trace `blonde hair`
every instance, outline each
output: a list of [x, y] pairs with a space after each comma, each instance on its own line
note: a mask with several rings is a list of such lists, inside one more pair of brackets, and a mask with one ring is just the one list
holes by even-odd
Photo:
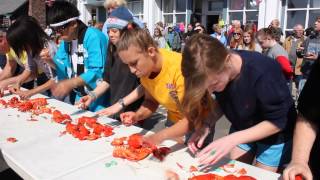
[[118, 6], [116, 7], [123, 6], [127, 6], [127, 4], [126, 0], [105, 0], [104, 4], [103, 4], [106, 9], [110, 8], [111, 7]]
[[146, 31], [142, 29], [137, 28], [133, 29], [130, 29], [124, 30], [116, 46], [117, 46], [117, 50], [118, 52], [126, 50], [128, 50], [130, 46], [134, 46], [140, 49], [141, 49], [142, 52], [147, 52], [149, 47], [153, 47], [157, 49], [157, 47], [158, 47], [156, 42], [147, 31]]
[[239, 39], [235, 39], [234, 36], [235, 35], [232, 35], [232, 37], [230, 41], [230, 48], [235, 49], [235, 48], [239, 48], [243, 46], [243, 32], [241, 28], [235, 28], [234, 32], [233, 33], [233, 34], [236, 33], [240, 33], [240, 37]]
[[196, 34], [191, 37], [186, 43], [185, 48], [182, 55], [182, 59], [181, 68], [185, 83], [185, 94], [182, 102], [182, 106], [185, 114], [189, 122], [189, 128], [198, 130], [203, 127], [208, 116], [213, 109], [214, 104], [210, 92], [206, 89], [205, 84], [209, 73], [219, 73], [225, 66], [225, 62], [229, 52], [220, 41], [216, 39], [204, 34]]

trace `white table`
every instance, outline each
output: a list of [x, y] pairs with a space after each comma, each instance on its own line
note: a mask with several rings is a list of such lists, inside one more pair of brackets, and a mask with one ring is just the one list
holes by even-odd
[[[146, 159], [137, 163], [111, 157], [113, 148], [110, 143], [114, 137], [128, 136], [134, 133], [145, 133], [146, 131], [135, 126], [127, 127], [121, 125], [114, 130], [115, 135], [93, 141], [80, 141], [74, 138], [70, 135], [66, 135], [59, 137], [60, 133], [65, 130], [65, 126], [51, 122], [51, 115], [42, 115], [36, 118], [40, 121], [27, 121], [31, 114], [26, 113], [22, 113], [14, 109], [0, 109], [0, 145], [4, 158], [10, 167], [20, 175], [23, 179], [60, 179], [70, 180], [75, 179], [95, 179], [93, 180], [117, 178], [118, 179], [164, 179], [164, 172], [169, 169], [179, 174], [181, 179], [187, 179], [192, 174], [182, 170], [177, 166], [177, 162], [188, 168], [192, 165], [196, 165], [196, 160], [190, 155], [182, 145], [177, 145], [172, 141], [167, 141], [163, 144], [170, 147], [173, 146], [173, 152], [169, 154], [165, 161], [161, 163], [150, 156]], [[55, 107], [64, 113], [70, 114], [73, 119], [84, 115], [93, 116], [91, 112], [76, 113], [80, 110], [73, 106], [53, 99], [48, 99], [49, 105]], [[270, 180], [277, 179], [281, 175], [273, 173], [238, 162], [236, 162], [236, 166], [245, 167], [248, 172], [248, 174], [259, 179], [266, 179]], [[110, 123], [116, 121], [109, 118], [99, 118], [98, 120], [103, 123]], [[15, 143], [6, 142], [7, 137], [15, 137], [18, 141]], [[105, 164], [112, 161], [118, 164], [107, 168]], [[223, 176], [223, 172], [215, 172]], [[3, 99], [8, 99], [12, 96], [8, 96]], [[41, 95], [36, 96], [41, 97]]]

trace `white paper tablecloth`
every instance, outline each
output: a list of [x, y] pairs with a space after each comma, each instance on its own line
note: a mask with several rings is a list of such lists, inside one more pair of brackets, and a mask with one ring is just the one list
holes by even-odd
[[[115, 134], [113, 136], [101, 138], [94, 141], [81, 141], [67, 134], [59, 137], [60, 133], [65, 130], [65, 126], [55, 123], [51, 121], [51, 115], [42, 115], [35, 118], [39, 121], [26, 121], [31, 118], [29, 113], [22, 113], [14, 109], [9, 108], [7, 109], [0, 109], [0, 147], [4, 157], [9, 166], [21, 176], [25, 179], [37, 179], [41, 180], [54, 179], [78, 180], [85, 179], [95, 180], [116, 178], [117, 179], [164, 179], [164, 172], [169, 169], [179, 174], [181, 179], [187, 179], [191, 174], [179, 168], [176, 163], [181, 164], [188, 168], [192, 165], [196, 165], [196, 160], [187, 152], [185, 147], [181, 145], [177, 145], [172, 141], [166, 141], [164, 145], [171, 147], [173, 152], [168, 155], [164, 162], [160, 162], [154, 159], [150, 156], [145, 160], [138, 162], [130, 162], [125, 160], [113, 158], [112, 153], [113, 148], [110, 143], [114, 137], [128, 136], [134, 133], [146, 133], [148, 132], [135, 126], [127, 127], [120, 125], [114, 129]], [[64, 113], [70, 114], [73, 119], [84, 115], [93, 116], [91, 112], [81, 112], [76, 107], [53, 99], [48, 99], [49, 105], [55, 107]], [[248, 172], [248, 174], [258, 179], [266, 179], [270, 180], [277, 179], [281, 175], [265, 171], [236, 161], [236, 166], [245, 167]], [[105, 117], [97, 119], [102, 123], [111, 123], [117, 121]], [[9, 137], [13, 137], [19, 140], [15, 143], [11, 143], [5, 140]], [[105, 164], [112, 161], [118, 164], [107, 168]], [[8, 96], [3, 99], [8, 99], [13, 96]]]

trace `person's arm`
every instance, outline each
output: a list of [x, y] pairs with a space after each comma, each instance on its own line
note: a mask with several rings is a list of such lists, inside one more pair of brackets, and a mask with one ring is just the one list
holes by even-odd
[[211, 143], [198, 153], [197, 156], [199, 159], [199, 163], [206, 166], [218, 162], [221, 158], [225, 156], [233, 149], [238, 145], [243, 143], [247, 143], [257, 141], [269, 136], [270, 136], [280, 131], [281, 129], [276, 126], [269, 121], [265, 120], [267, 121], [263, 121], [256, 125], [247, 129], [239, 131], [236, 132], [223, 137], [216, 140]]
[[189, 123], [187, 119], [185, 118], [183, 118], [172, 126], [168, 128], [165, 128], [158, 132], [152, 135], [146, 136], [144, 139], [145, 141], [155, 145], [158, 145], [162, 143], [163, 141], [171, 139], [172, 140], [179, 138], [185, 135], [189, 130], [188, 123]]
[[[159, 144], [164, 141], [170, 139], [176, 139], [181, 137], [186, 134], [189, 130], [189, 123], [188, 119], [185, 117], [179, 121], [172, 126], [168, 128], [163, 129], [155, 134], [149, 136], [145, 138], [145, 140], [153, 144]], [[189, 142], [189, 146], [196, 147], [202, 147], [203, 140], [202, 142], [201, 140], [201, 144], [195, 145], [198, 141], [200, 139], [204, 136], [203, 139], [209, 134], [202, 134], [204, 133], [202, 130], [207, 127], [212, 128], [214, 128], [216, 122], [222, 117], [223, 113], [219, 105], [216, 101], [214, 101], [212, 113], [211, 111], [209, 114], [204, 123], [206, 127], [204, 127], [200, 130], [195, 132], [196, 134], [200, 136], [194, 138], [195, 141], [191, 142]]]
[[[127, 106], [131, 104], [141, 98], [144, 94], [144, 89], [142, 85], [140, 85], [136, 88], [129, 94], [123, 98], [123, 102], [125, 106]], [[98, 112], [96, 113], [100, 115], [104, 115], [108, 116], [113, 115], [119, 112], [123, 109], [123, 106], [119, 103], [118, 102], [114, 104], [113, 105]]]
[[281, 129], [272, 123], [268, 120], [265, 120], [254, 126], [247, 129], [230, 134], [232, 137], [236, 142], [236, 144], [241, 144], [253, 142], [263, 139], [279, 132]]
[[152, 113], [155, 112], [159, 105], [159, 104], [146, 90], [144, 100], [142, 104], [139, 109], [135, 112], [130, 111], [126, 112], [120, 114], [120, 118], [123, 124], [127, 126], [130, 126], [136, 123], [141, 120], [143, 120], [151, 116]]
[[16, 61], [8, 59], [6, 60], [6, 64], [3, 70], [0, 74], [0, 81], [4, 80], [5, 79], [9, 78], [13, 76], [15, 71], [17, 67], [17, 65]]
[[34, 79], [34, 75], [31, 71], [25, 70], [24, 69], [23, 73], [22, 73], [19, 75], [6, 79], [2, 81], [1, 82], [1, 87], [6, 87], [13, 84], [18, 84], [20, 85], [33, 79]]
[[145, 91], [142, 85], [139, 85], [139, 86], [135, 88], [132, 92], [123, 98], [124, 104], [127, 106], [133, 103], [139, 99], [144, 96], [145, 92]]
[[138, 110], [137, 110], [134, 118], [136, 122], [142, 120], [143, 120], [151, 116], [152, 113], [156, 111], [159, 105], [159, 103], [155, 100], [154, 99], [147, 91], [145, 91], [145, 95], [144, 100], [142, 104]]
[[51, 79], [49, 80], [45, 83], [32, 89], [24, 91], [22, 90], [18, 90], [14, 93], [18, 95], [23, 99], [26, 99], [38, 93], [41, 93], [49, 89], [54, 85], [55, 81], [56, 80]]
[[292, 162], [299, 162], [303, 163], [308, 164], [309, 160], [310, 153], [318, 131], [318, 128], [312, 123], [306, 120], [303, 116], [299, 115], [296, 123], [296, 127], [294, 133], [293, 143]]
[[295, 176], [297, 175], [301, 175], [307, 180], [312, 180], [312, 174], [311, 172], [308, 164], [311, 150], [313, 145], [315, 141], [318, 130], [318, 127], [317, 127], [312, 123], [308, 121], [301, 115], [299, 115], [296, 124], [293, 140], [293, 145], [292, 158], [290, 163], [288, 167], [284, 170], [283, 175], [283, 179], [286, 180], [295, 180]]
[[[79, 108], [86, 109], [90, 106], [90, 104], [98, 98], [100, 97], [108, 90], [110, 86], [108, 82], [104, 81], [103, 81], [92, 91], [91, 91], [90, 95], [88, 95], [81, 97], [79, 101], [75, 103]], [[103, 115], [102, 113], [101, 115]]]
[[88, 29], [85, 36], [84, 42], [84, 46], [87, 50], [88, 56], [85, 60], [84, 58], [84, 63], [86, 71], [79, 76], [81, 78], [83, 83], [78, 85], [77, 87], [85, 85], [92, 88], [93, 90], [96, 86], [96, 82], [100, 79], [103, 79], [104, 71], [106, 60], [107, 54], [106, 56], [108, 42], [105, 36], [101, 33], [96, 33]]
[[291, 78], [293, 75], [293, 70], [291, 66], [290, 62], [288, 58], [284, 56], [277, 56], [276, 59], [278, 63], [279, 63], [281, 67], [283, 72], [287, 78]]
[[105, 82], [107, 81], [103, 81], [92, 91], [96, 96], [97, 98], [102, 96], [110, 87], [109, 83]]
[[73, 78], [61, 81], [57, 83], [53, 86], [52, 86], [51, 90], [54, 96], [59, 97], [63, 97], [67, 95], [71, 90], [80, 86], [84, 86], [85, 85], [85, 81], [80, 77], [76, 77], [74, 78]]

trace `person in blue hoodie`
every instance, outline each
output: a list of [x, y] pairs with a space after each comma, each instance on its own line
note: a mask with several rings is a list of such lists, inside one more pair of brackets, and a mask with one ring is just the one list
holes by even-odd
[[79, 20], [79, 10], [72, 4], [65, 1], [56, 1], [50, 8], [48, 12], [48, 22], [55, 33], [59, 35], [62, 41], [56, 54], [54, 57], [54, 61], [56, 65], [56, 70], [58, 81], [51, 90], [54, 96], [62, 99], [69, 95], [72, 104], [83, 96], [88, 95], [92, 96], [95, 100], [89, 107], [89, 111], [96, 111], [106, 107], [108, 105], [107, 94], [98, 98], [96, 96], [92, 91], [103, 80], [104, 68], [106, 62], [108, 39], [102, 32], [95, 28], [87, 27], [83, 22]]

